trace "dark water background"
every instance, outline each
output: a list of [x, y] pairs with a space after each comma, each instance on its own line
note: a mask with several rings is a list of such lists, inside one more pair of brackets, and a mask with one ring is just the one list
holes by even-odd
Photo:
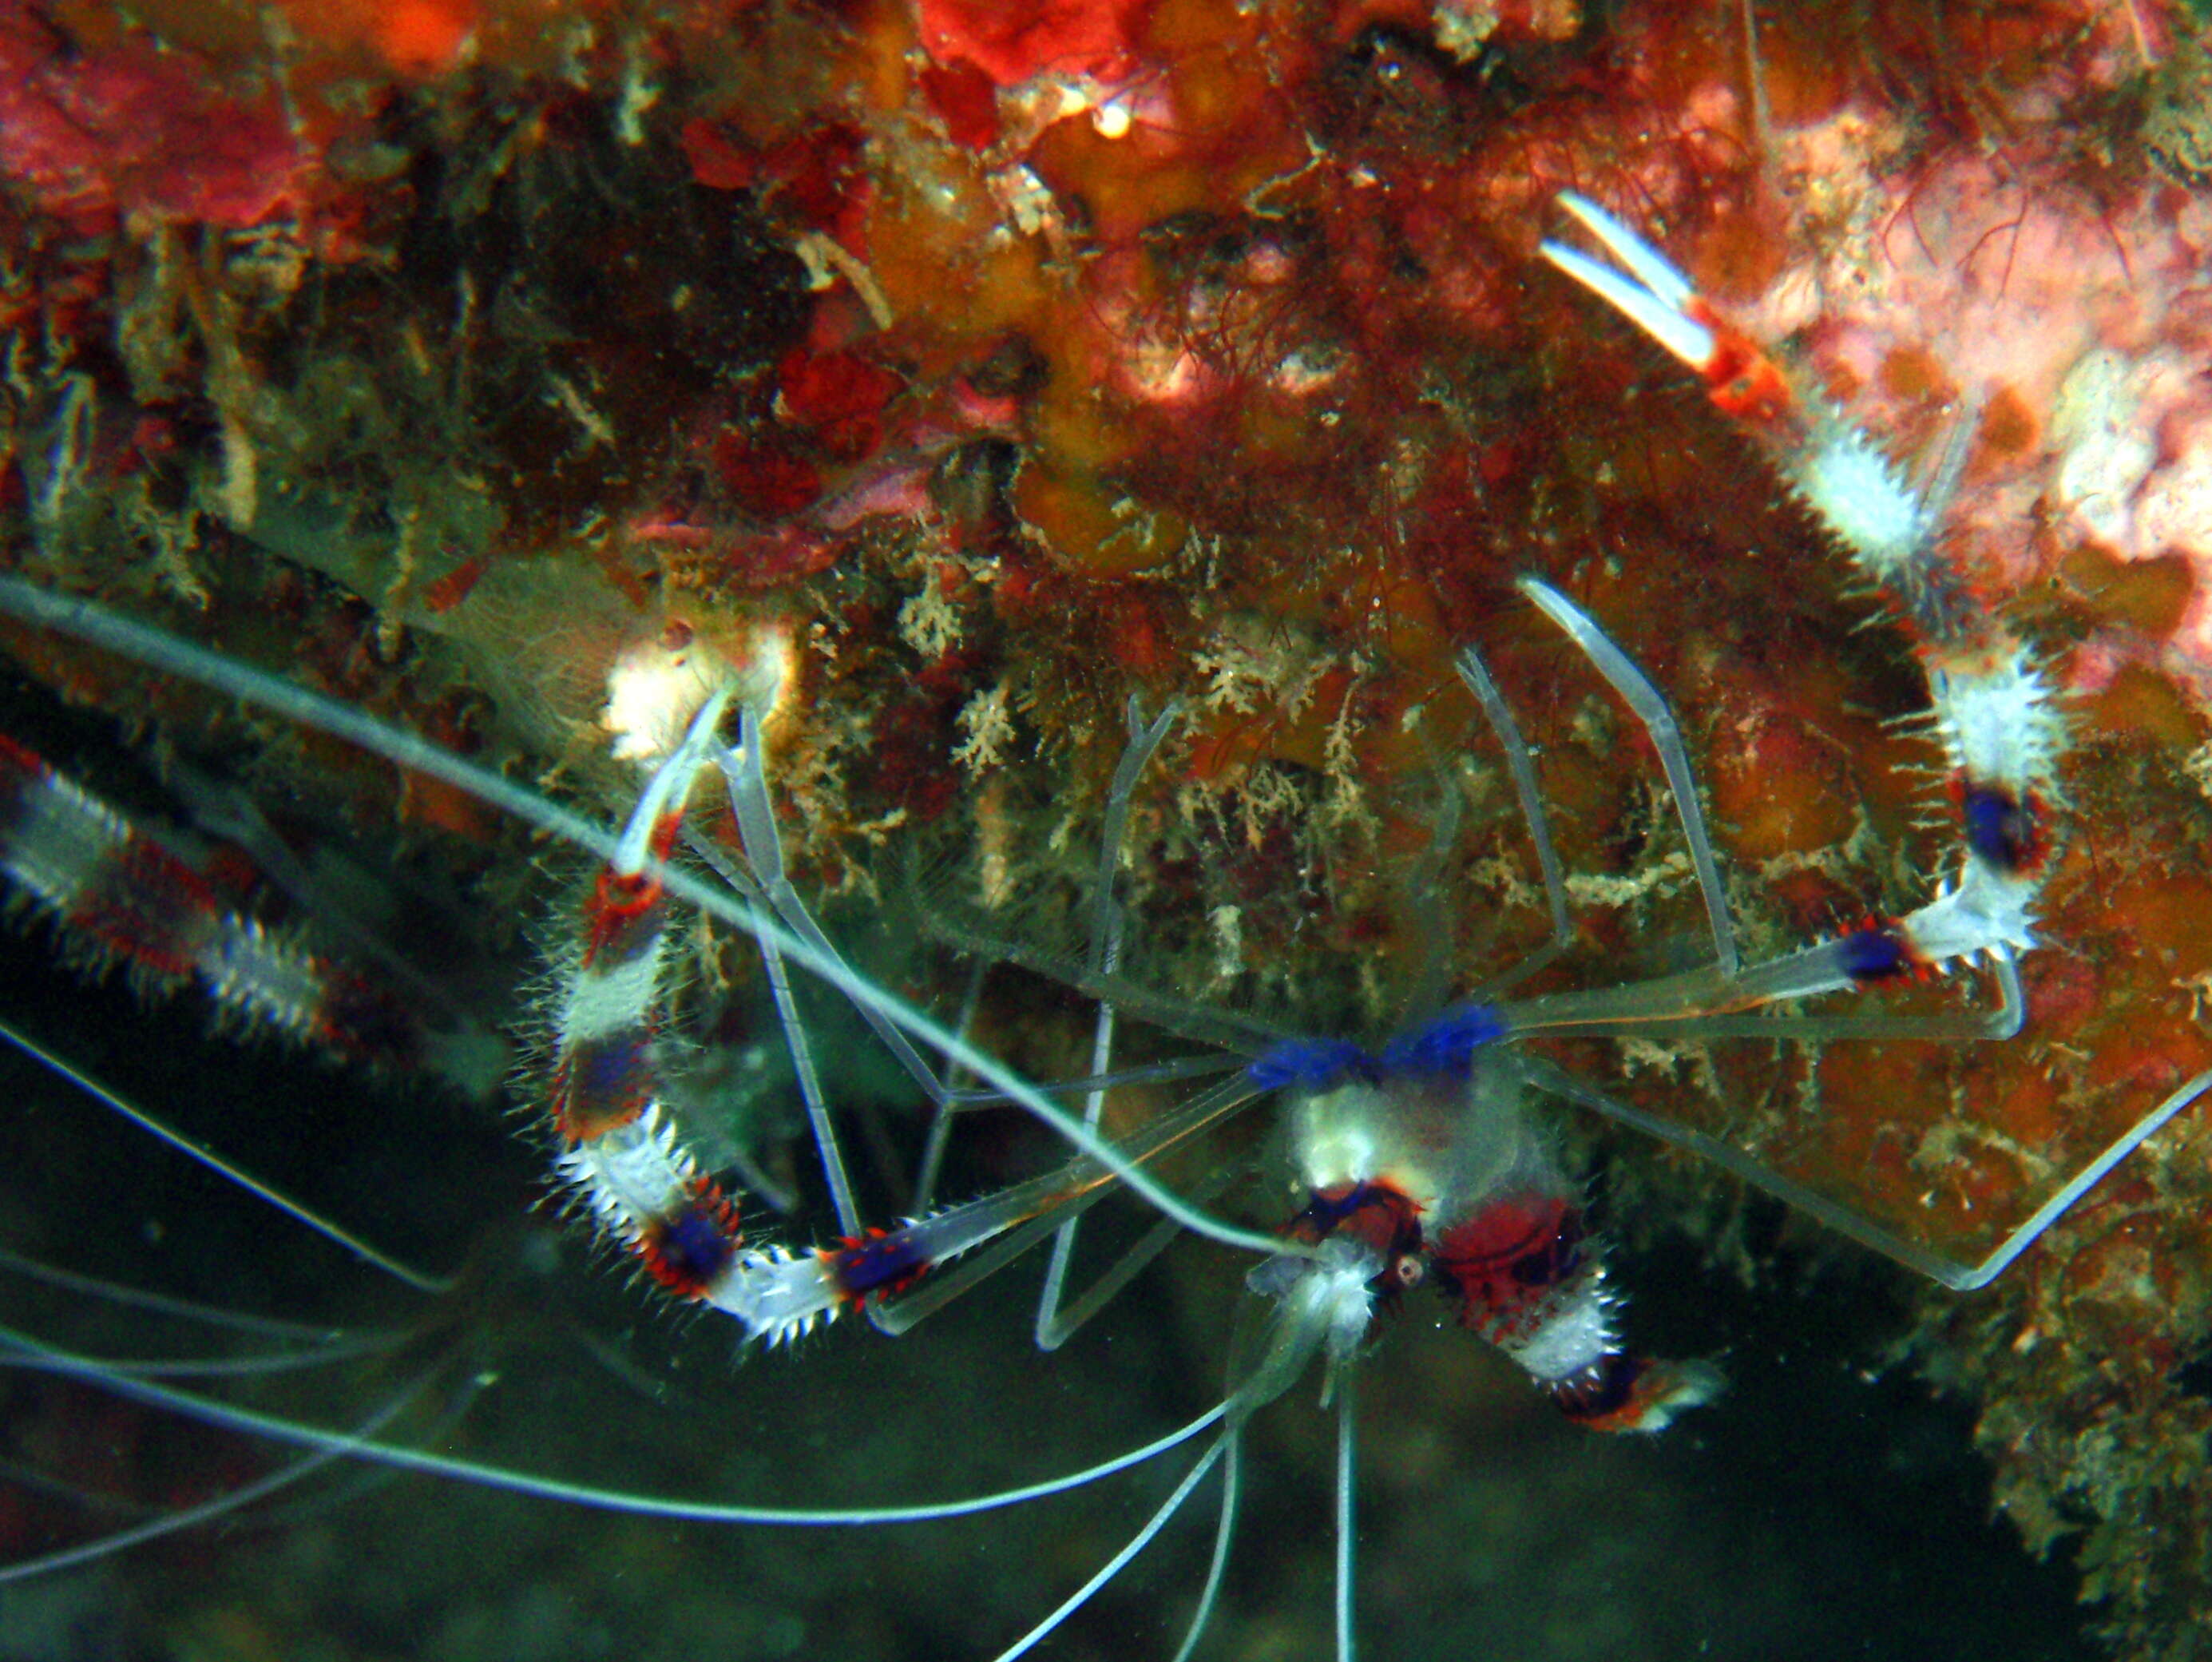
[[[434, 1380], [396, 1439], [593, 1482], [758, 1503], [851, 1505], [958, 1495], [1067, 1470], [1145, 1440], [1203, 1410], [1217, 1395], [1243, 1266], [1208, 1246], [1180, 1246], [1094, 1328], [1049, 1358], [1027, 1342], [1036, 1269], [1023, 1269], [897, 1343], [847, 1322], [786, 1355], [739, 1356], [720, 1321], [671, 1317], [544, 1208], [532, 1139], [420, 1081], [365, 1079], [287, 1052], [212, 1039], [189, 1000], [146, 1008], [125, 989], [58, 974], [39, 930], [0, 935], [4, 1013], [223, 1148], [428, 1266], [475, 1260], [482, 1278], [445, 1301], [404, 1296], [16, 1060], [0, 1058], [0, 1239], [51, 1260], [239, 1306], [352, 1324], [415, 1324], [423, 1335], [392, 1364], [356, 1364], [244, 1393], [275, 1409], [352, 1423], [422, 1371]], [[1598, 1437], [1561, 1422], [1513, 1369], [1419, 1303], [1388, 1325], [1358, 1380], [1360, 1653], [1373, 1659], [2002, 1659], [2087, 1658], [2067, 1563], [2033, 1564], [1990, 1507], [1966, 1403], [1939, 1402], [1888, 1355], [1911, 1289], [1855, 1255], [1765, 1257], [1753, 1291], [1665, 1229], [1615, 1263], [1636, 1340], [1655, 1354], [1717, 1355], [1732, 1379], [1728, 1396], [1658, 1439]], [[827, 1531], [665, 1524], [343, 1465], [245, 1515], [69, 1573], [0, 1589], [0, 1658], [990, 1658], [1066, 1595], [1134, 1530], [1194, 1456], [1185, 1452], [1080, 1494], [962, 1523]], [[96, 1533], [101, 1513], [49, 1486], [126, 1484], [137, 1507], [182, 1505], [263, 1473], [281, 1453], [17, 1371], [0, 1380], [10, 1475], [0, 1487], [14, 1555]], [[1323, 1658], [1329, 1653], [1333, 1426], [1310, 1379], [1258, 1417], [1237, 1549], [1206, 1658]], [[1060, 1658], [1171, 1656], [1204, 1574], [1214, 1518], [1209, 1484], [1175, 1527], [1039, 1653]], [[159, 1351], [187, 1342], [179, 1325], [8, 1282], [6, 1319], [68, 1342]]]

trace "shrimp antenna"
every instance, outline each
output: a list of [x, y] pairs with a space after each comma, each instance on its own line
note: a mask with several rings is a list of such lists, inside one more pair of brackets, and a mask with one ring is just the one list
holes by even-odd
[[[619, 834], [416, 735], [283, 679], [101, 607], [88, 599], [58, 597], [15, 574], [0, 573], [0, 609], [27, 624], [56, 630], [161, 672], [185, 677], [453, 788], [611, 866], [628, 860]], [[1152, 1206], [1195, 1233], [1260, 1257], [1307, 1254], [1302, 1245], [1233, 1225], [1194, 1206], [1002, 1062], [763, 914], [759, 907], [647, 852], [637, 869], [665, 886], [668, 893], [760, 940], [771, 941], [786, 957], [833, 987], [858, 1008], [872, 1010], [1006, 1096]]]
[[137, 1105], [37, 1042], [5, 1020], [0, 1019], [0, 1039], [137, 1128], [386, 1274], [417, 1290], [434, 1295], [450, 1293], [457, 1283], [453, 1278], [418, 1270], [192, 1139], [149, 1111]]

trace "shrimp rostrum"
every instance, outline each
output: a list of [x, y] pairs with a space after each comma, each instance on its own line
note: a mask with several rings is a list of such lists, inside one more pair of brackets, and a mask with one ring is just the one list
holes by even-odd
[[[1249, 1311], [1219, 1398], [1169, 1432], [1086, 1467], [948, 1501], [869, 1507], [740, 1504], [593, 1487], [394, 1434], [408, 1410], [404, 1391], [343, 1428], [242, 1403], [183, 1373], [10, 1335], [13, 1364], [300, 1451], [250, 1498], [343, 1459], [460, 1479], [514, 1495], [687, 1522], [798, 1528], [930, 1525], [1082, 1489], [1196, 1449], [1133, 1534], [1000, 1657], [1025, 1653], [1115, 1579], [1218, 1473], [1215, 1550], [1177, 1655], [1194, 1653], [1219, 1599], [1242, 1490], [1249, 1422], [1317, 1366], [1337, 1411], [1334, 1632], [1340, 1657], [1354, 1651], [1354, 1378], [1383, 1311], [1427, 1298], [1516, 1363], [1569, 1419], [1600, 1431], [1655, 1432], [1718, 1392], [1717, 1367], [1644, 1356], [1625, 1338], [1600, 1239], [1544, 1103], [1583, 1109], [1705, 1158], [1872, 1251], [1960, 1291], [1985, 1285], [2208, 1082], [2191, 1081], [2075, 1171], [2002, 1237], [1965, 1257], [1868, 1212], [1832, 1188], [1554, 1061], [1558, 1041], [1821, 1049], [1890, 1042], [1948, 1048], [2006, 1044], [2025, 1019], [2021, 979], [2062, 735], [2039, 673], [2018, 654], [1948, 636], [1929, 671], [1936, 726], [1964, 779], [1954, 861], [1917, 906], [1787, 950], [1743, 951], [1688, 751], [1667, 700], [1589, 611], [1534, 577], [1519, 589], [1650, 740], [1702, 910], [1703, 962], [1640, 980], [1530, 991], [1575, 945], [1570, 886], [1530, 746], [1480, 650], [1466, 647], [1455, 666], [1508, 779], [1526, 855], [1540, 875], [1544, 941], [1475, 985], [1431, 973], [1380, 1037], [1349, 1036], [1159, 989], [1133, 971], [1123, 882], [1137, 807], [1178, 725], [1173, 705], [1148, 720], [1133, 702], [1078, 906], [1079, 949], [1050, 955], [922, 893], [920, 928], [949, 954], [1047, 977], [1090, 1001], [1088, 1065], [1043, 1084], [1024, 1076], [960, 1020], [915, 1008], [840, 950], [788, 872], [771, 764], [780, 661], [726, 664], [683, 630], [647, 643], [617, 668], [630, 696], [621, 753], [639, 766], [635, 805], [611, 831], [366, 715], [101, 609], [2, 577], [0, 605], [21, 621], [189, 677], [471, 793], [587, 854], [597, 864], [553, 977], [549, 1036], [535, 1081], [558, 1184], [599, 1232], [672, 1296], [770, 1346], [796, 1340], [843, 1311], [902, 1335], [1035, 1249], [1045, 1249], [1035, 1342], [1055, 1350], [1109, 1306], [1179, 1237], [1192, 1233], [1247, 1258]], [[832, 1221], [812, 1240], [765, 1215], [759, 1166], [702, 1151], [672, 1019], [681, 917], [696, 910], [755, 942]], [[834, 992], [933, 1109], [907, 1219], [871, 1219], [822, 1044], [821, 1000]], [[953, 1126], [984, 1109], [1018, 1110], [1064, 1147], [1060, 1156], [966, 1201], [934, 1202]], [[1079, 1224], [1104, 1197], [1122, 1193], [1151, 1216], [1083, 1286], [1073, 1288]], [[1246, 1224], [1234, 1192], [1255, 1168], [1285, 1197]], [[201, 1521], [191, 1509], [117, 1531], [113, 1542]], [[1130, 1093], [1159, 1106], [1133, 1121], [1109, 1105]], [[1967, 627], [1939, 596], [1924, 604], [1956, 634]], [[1267, 1154], [1255, 1161], [1248, 1123], [1265, 1114]], [[1449, 905], [1431, 871], [1417, 904]], [[271, 1190], [265, 1198], [319, 1227], [310, 1210]]]

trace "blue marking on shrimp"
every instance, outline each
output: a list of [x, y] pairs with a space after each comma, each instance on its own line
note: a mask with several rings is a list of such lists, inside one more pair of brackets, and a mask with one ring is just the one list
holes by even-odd
[[1965, 837], [1970, 849], [1978, 858], [2009, 874], [2030, 869], [2040, 857], [2043, 847], [2033, 805], [1995, 785], [1969, 783], [1963, 790], [1961, 805]]
[[934, 1260], [911, 1231], [902, 1229], [846, 1241], [842, 1248], [823, 1252], [840, 1292], [856, 1300], [879, 1290], [899, 1290], [931, 1268]]
[[1881, 924], [1853, 931], [1840, 937], [1836, 945], [1843, 972], [1861, 985], [1893, 979], [1911, 972], [1918, 964], [1907, 941], [1893, 925]]
[[1246, 1077], [1261, 1090], [1273, 1090], [1295, 1086], [1317, 1090], [1350, 1076], [1374, 1081], [1377, 1078], [1378, 1059], [1363, 1047], [1349, 1040], [1294, 1038], [1282, 1041], [1246, 1065]]
[[1469, 1067], [1475, 1051], [1504, 1038], [1508, 1029], [1495, 1006], [1468, 1003], [1453, 1008], [1396, 1037], [1387, 1044], [1379, 1059], [1383, 1075], [1422, 1074], [1463, 1075]]
[[1508, 1029], [1496, 1006], [1469, 1004], [1454, 1008], [1396, 1036], [1378, 1054], [1349, 1040], [1295, 1038], [1280, 1042], [1246, 1065], [1246, 1077], [1257, 1087], [1267, 1091], [1295, 1086], [1313, 1091], [1352, 1079], [1376, 1085], [1392, 1077], [1410, 1075], [1451, 1075], [1465, 1073], [1475, 1051], [1507, 1036]]

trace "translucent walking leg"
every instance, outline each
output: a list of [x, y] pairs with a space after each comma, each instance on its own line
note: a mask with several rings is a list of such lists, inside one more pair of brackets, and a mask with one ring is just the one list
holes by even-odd
[[[909, 1291], [869, 1306], [872, 1323], [886, 1334], [901, 1335], [1022, 1256], [1059, 1227], [1066, 1208], [1087, 1209], [1144, 1162], [1185, 1144], [1257, 1099], [1262, 1093], [1240, 1075], [1194, 1098], [1122, 1144], [1112, 1166], [1085, 1157], [1062, 1171], [1021, 1185], [1036, 1191], [1037, 1203], [1031, 1213], [975, 1253], [926, 1277]], [[1192, 1202], [1208, 1198], [1211, 1191], [1204, 1184], [1191, 1196], [1176, 1196], [1176, 1208], [1164, 1208], [1157, 1245], [1152, 1233], [1131, 1251], [1129, 1265], [1109, 1269], [1100, 1280], [1116, 1288], [1189, 1224], [1197, 1209]], [[1094, 1306], [1092, 1289], [1077, 1305], [1085, 1318]], [[1269, 1250], [1269, 1238], [1250, 1235], [1244, 1238]]]
[[1708, 914], [1717, 961], [1724, 973], [1733, 975], [1739, 961], [1732, 927], [1689, 756], [1670, 707], [1659, 690], [1588, 614], [1541, 580], [1524, 576], [1517, 584], [1575, 642], [1638, 716], [1656, 750], [1673, 795]]
[[1733, 1145], [1699, 1131], [1652, 1116], [1537, 1057], [1522, 1055], [1518, 1060], [1530, 1081], [1545, 1090], [1693, 1153], [1868, 1248], [1957, 1291], [1975, 1291], [1993, 1281], [2118, 1163], [2212, 1087], [2212, 1069], [2191, 1079], [2145, 1115], [2068, 1182], [1977, 1264], [1963, 1264], [1893, 1233], [1862, 1214], [1802, 1184]]
[[[957, 1114], [963, 1105], [960, 1093], [967, 1078], [966, 1070], [955, 1065], [946, 1072], [945, 1099], [935, 1104], [915, 1179], [914, 1205], [916, 1214], [927, 1214], [932, 1206]], [[980, 1001], [987, 965], [980, 960], [972, 965], [969, 982], [954, 1031], [964, 1039], [972, 1029]]]
[[1479, 703], [1503, 752], [1525, 823], [1534, 845], [1544, 886], [1551, 927], [1548, 941], [1507, 972], [1484, 983], [1469, 995], [1474, 1001], [1486, 1002], [1550, 964], [1564, 952], [1572, 939], [1563, 871], [1529, 752], [1510, 708], [1474, 647], [1464, 647], [1455, 661], [1458, 674]]
[[1406, 885], [1406, 909], [1418, 943], [1418, 965], [1394, 1026], [1404, 1027], [1427, 1016], [1444, 1003], [1455, 948], [1451, 908], [1443, 895], [1443, 874], [1450, 854], [1457, 846], [1463, 811], [1459, 793], [1447, 786], [1425, 849]]
[[[732, 807], [758, 894], [786, 927], [824, 954], [836, 954], [789, 880], [765, 776], [764, 746], [757, 712], [747, 708], [740, 713], [740, 743], [735, 750], [724, 750], [716, 758], [726, 781]], [[819, 1077], [811, 1046], [781, 952], [771, 935], [756, 928], [755, 935], [842, 1233], [849, 1237], [861, 1233], [862, 1225], [838, 1135]], [[942, 1105], [945, 1091], [941, 1081], [902, 1033], [872, 1009], [860, 1008], [861, 1017], [933, 1102]]]
[[1233, 1011], [1212, 1008], [1154, 990], [1113, 973], [1098, 972], [994, 932], [968, 918], [951, 916], [926, 895], [910, 859], [899, 875], [906, 901], [927, 935], [955, 953], [1024, 969], [1088, 996], [1115, 1004], [1119, 1015], [1132, 1017], [1194, 1042], [1249, 1058], [1294, 1035], [1280, 1025]]
[[2001, 998], [1992, 1008], [1950, 1014], [1826, 1015], [1747, 1014], [1769, 1005], [1860, 989], [1838, 966], [1838, 943], [1831, 941], [1725, 975], [1716, 965], [1649, 981], [1547, 995], [1497, 1007], [1497, 1020], [1509, 1036], [1679, 1038], [1747, 1038], [1810, 1041], [1836, 1038], [1907, 1038], [1950, 1042], [1998, 1041], [2016, 1036], [2024, 1023], [2026, 1005], [2016, 961], [2008, 949], [1996, 948], [1990, 969]]
[[772, 938], [755, 928], [756, 943], [767, 977], [794, 1075], [842, 1233], [848, 1237], [860, 1235], [862, 1227], [841, 1142], [813, 1056], [811, 1043], [796, 1000], [782, 953]]
[[[1063, 1080], [1036, 1083], [1031, 1088], [1046, 1098], [1085, 1095], [1095, 1090], [1111, 1090], [1136, 1085], [1177, 1082], [1242, 1070], [1247, 1064], [1246, 1056], [1224, 1054], [1187, 1056]], [[956, 1087], [947, 1093], [951, 1105], [957, 1109], [1012, 1105], [1017, 1099], [1006, 1092], [984, 1087]]]
[[[1140, 705], [1133, 694], [1124, 712], [1128, 738], [1113, 777], [1104, 810], [1094, 891], [1094, 908], [1086, 965], [1094, 976], [1108, 976], [1118, 970], [1126, 918], [1116, 895], [1119, 870], [1135, 785], [1179, 715], [1179, 706], [1171, 701], [1149, 725], [1144, 721]], [[1035, 1339], [1040, 1350], [1055, 1350], [1073, 1329], [1061, 1325], [1057, 1314], [1062, 1288], [1076, 1241], [1080, 1216], [1071, 1215], [1055, 1233], [1036, 1316]], [[1116, 1008], [1109, 1000], [1101, 1000], [1097, 1012], [1091, 1073], [1102, 1076], [1110, 1068]], [[1096, 1088], [1086, 1095], [1083, 1122], [1093, 1132], [1100, 1124], [1107, 1092]]]
[[[758, 712], [748, 708], [740, 711], [740, 746], [736, 752], [725, 752], [718, 760], [728, 781], [732, 809], [746, 854], [765, 900], [787, 928], [823, 958], [845, 965], [787, 878], [781, 843], [767, 786], [763, 740]], [[871, 1003], [857, 1005], [863, 1020], [932, 1102], [942, 1101], [945, 1088], [939, 1076], [897, 1026]]]
[[[1174, 1220], [1164, 1218], [1151, 1225], [1139, 1240], [1126, 1250], [1088, 1286], [1076, 1301], [1055, 1311], [1050, 1328], [1040, 1324], [1038, 1341], [1041, 1348], [1056, 1349], [1095, 1317], [1146, 1268], [1183, 1233], [1181, 1225]], [[1239, 1167], [1225, 1165], [1189, 1190], [1188, 1197], [1194, 1202], [1209, 1202], [1239, 1173]]]

